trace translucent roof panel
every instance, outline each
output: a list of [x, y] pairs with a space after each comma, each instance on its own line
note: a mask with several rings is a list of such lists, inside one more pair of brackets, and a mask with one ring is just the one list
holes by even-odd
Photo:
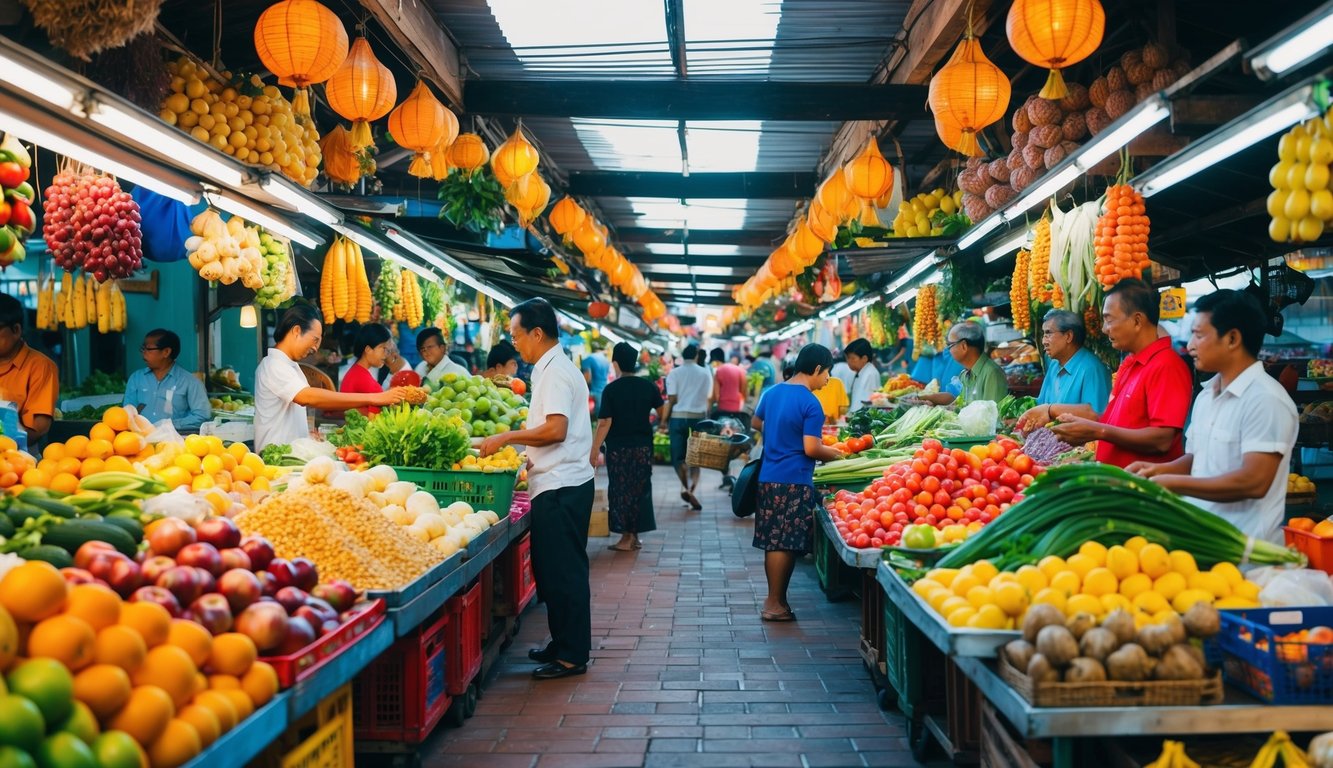
[[531, 0], [489, 0], [490, 9], [502, 33], [525, 70], [544, 75], [604, 75], [618, 73], [671, 76], [674, 72], [667, 44], [665, 17], [659, 0], [592, 0], [535, 2]]
[[689, 266], [684, 264], [656, 263], [639, 263], [637, 265], [641, 271], [651, 273], [667, 275], [685, 275], [694, 274], [702, 276], [732, 276], [737, 275], [739, 269], [728, 267], [702, 266]]
[[760, 134], [763, 124], [759, 121], [688, 121], [686, 125], [686, 139], [688, 151], [689, 171], [694, 172], [738, 172], [755, 170], [758, 157]]
[[[739, 255], [741, 251], [741, 246], [720, 244], [700, 244], [690, 246], [689, 250], [691, 255], [700, 256], [730, 256]], [[650, 243], [642, 246], [643, 250], [656, 255], [667, 255], [684, 256], [684, 245], [679, 243]]]
[[743, 199], [720, 199], [676, 201], [658, 198], [646, 198], [632, 197], [627, 199], [636, 217], [636, 226], [651, 228], [668, 228], [685, 227], [692, 230], [739, 229], [743, 226], [750, 201]]
[[571, 122], [585, 150], [599, 170], [679, 173], [683, 169], [676, 122], [655, 120], [604, 120], [573, 118]]
[[683, 0], [683, 11], [686, 45], [687, 73], [691, 76], [726, 75], [762, 75], [768, 72], [781, 14], [782, 0]]

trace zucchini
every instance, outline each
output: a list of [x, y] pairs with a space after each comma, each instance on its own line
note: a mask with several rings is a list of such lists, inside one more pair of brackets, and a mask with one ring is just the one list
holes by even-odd
[[70, 553], [75, 553], [86, 541], [102, 541], [110, 544], [118, 551], [132, 558], [137, 552], [137, 544], [131, 534], [113, 524], [100, 521], [77, 520], [77, 519], [50, 526], [42, 536], [42, 543], [60, 547]]
[[19, 499], [26, 504], [36, 507], [46, 512], [62, 518], [72, 519], [81, 511], [76, 507], [63, 501], [50, 498], [36, 489], [26, 489], [19, 495]]
[[73, 567], [74, 562], [70, 553], [61, 547], [43, 544], [18, 551], [18, 556], [26, 560], [46, 562], [57, 568]]
[[35, 519], [40, 517], [45, 514], [44, 510], [38, 508], [16, 500], [5, 513], [16, 528], [22, 528], [25, 522], [30, 519]]
[[17, 532], [17, 528], [8, 516], [4, 514], [0, 514], [0, 538], [7, 538], [13, 536]]
[[136, 544], [143, 541], [144, 535], [143, 527], [136, 519], [120, 516], [107, 516], [102, 519], [102, 523], [113, 525], [123, 530], [130, 535]]

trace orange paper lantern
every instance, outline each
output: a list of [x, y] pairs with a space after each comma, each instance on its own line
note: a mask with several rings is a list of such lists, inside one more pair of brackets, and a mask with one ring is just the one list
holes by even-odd
[[595, 220], [588, 216], [584, 223], [574, 231], [573, 238], [575, 244], [586, 257], [601, 250], [606, 244], [606, 239]]
[[816, 199], [825, 211], [832, 213], [844, 219], [843, 213], [852, 201], [854, 196], [848, 187], [843, 169], [838, 169], [827, 179], [819, 187]]
[[256, 23], [254, 37], [256, 51], [265, 67], [279, 77], [279, 84], [296, 87], [292, 110], [298, 115], [310, 116], [307, 86], [326, 81], [338, 70], [348, 56], [349, 44], [345, 27], [335, 13], [315, 0], [282, 0], [265, 9]]
[[844, 168], [846, 185], [853, 195], [859, 198], [872, 200], [880, 197], [891, 188], [893, 181], [893, 169], [881, 153], [876, 139], [871, 137], [865, 149]]
[[962, 137], [962, 130], [952, 123], [947, 123], [936, 116], [934, 122], [937, 134], [945, 146], [956, 151], [960, 151], [959, 147]]
[[464, 133], [457, 136], [450, 148], [449, 159], [451, 165], [469, 175], [485, 164], [489, 158], [489, 151], [481, 137], [474, 133]]
[[553, 207], [548, 217], [552, 227], [558, 234], [569, 235], [581, 225], [588, 216], [579, 204], [567, 195]]
[[325, 84], [325, 95], [331, 108], [342, 117], [352, 121], [351, 138], [353, 148], [361, 149], [373, 143], [369, 123], [385, 116], [395, 105], [397, 94], [396, 83], [391, 71], [376, 58], [367, 39], [363, 36], [354, 41], [345, 60]]
[[525, 138], [520, 127], [515, 129], [514, 133], [491, 154], [491, 167], [497, 179], [507, 178], [513, 180], [517, 180], [535, 171], [540, 159], [538, 150]]
[[1099, 0], [1015, 0], [1009, 11], [1006, 22], [1007, 37], [1015, 52], [1029, 63], [1049, 69], [1048, 79], [1039, 96], [1049, 99], [1061, 99], [1067, 95], [1067, 89], [1060, 70], [1084, 60], [1100, 46], [1105, 30], [1105, 12]]
[[[408, 173], [419, 178], [426, 178], [432, 174], [429, 155], [445, 138], [453, 114], [436, 99], [424, 82], [419, 80], [411, 94], [389, 114], [388, 126], [395, 142], [415, 153]], [[457, 124], [454, 117], [453, 125]]]
[[819, 201], [815, 200], [811, 203], [806, 220], [810, 230], [813, 234], [825, 243], [832, 243], [836, 236], [838, 222], [835, 215], [827, 211]]
[[928, 101], [937, 120], [947, 125], [956, 126], [962, 134], [955, 149], [968, 156], [981, 156], [982, 152], [976, 138], [977, 132], [1002, 118], [1009, 104], [1011, 89], [1009, 81], [1002, 71], [986, 58], [977, 39], [968, 35], [960, 44], [944, 67], [930, 80]]
[[808, 222], [804, 221], [798, 224], [789, 242], [792, 255], [803, 265], [812, 264], [825, 249], [825, 241], [816, 235], [812, 230]]
[[506, 200], [511, 203], [519, 213], [519, 222], [521, 227], [526, 227], [545, 209], [550, 197], [551, 190], [549, 186], [539, 174], [531, 173], [520, 178], [505, 191]]

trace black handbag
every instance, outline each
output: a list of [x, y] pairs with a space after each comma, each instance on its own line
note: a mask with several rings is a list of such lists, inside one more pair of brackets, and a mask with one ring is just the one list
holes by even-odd
[[732, 511], [735, 516], [742, 518], [754, 515], [757, 510], [758, 498], [759, 475], [763, 460], [762, 456], [747, 463], [738, 474], [735, 480], [731, 496]]

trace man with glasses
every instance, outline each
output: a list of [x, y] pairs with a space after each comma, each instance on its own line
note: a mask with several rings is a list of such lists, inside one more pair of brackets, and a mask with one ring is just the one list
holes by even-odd
[[200, 425], [211, 418], [212, 412], [204, 385], [199, 379], [176, 364], [181, 348], [180, 336], [171, 331], [159, 328], [148, 332], [140, 348], [141, 356], [147, 367], [133, 373], [127, 383], [122, 405], [132, 405], [153, 424], [168, 419], [178, 432], [197, 431]]
[[981, 324], [973, 322], [962, 322], [954, 325], [947, 334], [946, 351], [964, 370], [959, 376], [962, 393], [956, 396], [950, 392], [942, 392], [921, 396], [921, 399], [939, 405], [948, 405], [958, 400], [964, 404], [982, 400], [998, 402], [1008, 394], [1007, 379], [1002, 369], [985, 352], [985, 335]]
[[59, 392], [57, 367], [51, 359], [29, 347], [23, 337], [25, 310], [17, 298], [0, 293], [0, 400], [12, 402], [18, 412], [19, 423], [30, 442], [35, 442], [48, 432], [52, 423]]
[[416, 372], [423, 380], [438, 384], [446, 374], [452, 373], [458, 376], [465, 377], [470, 375], [469, 371], [448, 356], [448, 345], [441, 330], [434, 327], [428, 327], [419, 333], [416, 340], [417, 349], [423, 361], [416, 368]]
[[1036, 402], [1040, 405], [1060, 403], [1085, 404], [1100, 413], [1105, 407], [1110, 393], [1110, 375], [1104, 364], [1090, 351], [1084, 347], [1086, 332], [1083, 319], [1069, 310], [1055, 309], [1047, 313], [1042, 324], [1042, 345], [1049, 359], [1046, 374]]

